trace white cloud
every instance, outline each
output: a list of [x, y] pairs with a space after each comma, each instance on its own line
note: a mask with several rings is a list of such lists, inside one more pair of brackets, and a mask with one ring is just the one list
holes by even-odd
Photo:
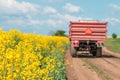
[[70, 14], [63, 14], [57, 13], [53, 15], [50, 15], [51, 18], [55, 18], [61, 20], [63, 20], [64, 23], [71, 21], [80, 21], [81, 19], [81, 21], [85, 20], [83, 21], [88, 20], [95, 20], [92, 18], [83, 18], [79, 16], [74, 16]]
[[15, 25], [19, 26], [24, 25], [24, 21], [21, 19], [17, 20], [9, 20], [5, 22], [10, 25]]
[[66, 21], [78, 21], [82, 18], [80, 17], [74, 16], [67, 14], [65, 14], [64, 17]]
[[120, 25], [120, 19], [114, 18], [107, 18], [103, 21], [106, 21], [110, 23], [112, 25], [117, 25], [119, 23]]
[[94, 21], [94, 19], [92, 18], [83, 18], [79, 16], [74, 16], [67, 14], [65, 14], [64, 17], [66, 21]]
[[[58, 29], [58, 27], [60, 28], [64, 28], [68, 27], [64, 25], [68, 25], [69, 21], [78, 21], [84, 19], [79, 16], [73, 16], [72, 14], [68, 14], [71, 13], [76, 13], [82, 10], [81, 9], [79, 6], [76, 6], [69, 3], [64, 6], [64, 9], [68, 9], [65, 11], [69, 12], [70, 13], [63, 13], [62, 14], [57, 11], [57, 7], [56, 10], [54, 7], [48, 6], [38, 6], [37, 4], [33, 4], [29, 2], [24, 1], [20, 2], [19, 2], [16, 0], [0, 0], [0, 14], [1, 14], [6, 17], [3, 17], [3, 21], [4, 22], [0, 23], [6, 26], [13, 26], [13, 28], [21, 29], [23, 27], [27, 29], [28, 27], [28, 31], [30, 29], [42, 29], [43, 25], [45, 27], [50, 27], [54, 29], [54, 28]], [[37, 15], [30, 15], [34, 13], [37, 13]], [[57, 0], [49, 0], [52, 1], [59, 1]], [[43, 14], [38, 14], [41, 13]], [[44, 17], [45, 15], [45, 19]], [[47, 16], [47, 20], [46, 18]]]
[[82, 11], [82, 8], [81, 10], [80, 6], [73, 5], [70, 3], [68, 3], [62, 8], [66, 11], [72, 13], [76, 13], [80, 11]]
[[34, 20], [30, 19], [29, 21], [28, 19], [28, 25], [42, 25], [44, 23], [42, 21], [38, 20]]
[[0, 12], [3, 13], [9, 14], [12, 13], [12, 14], [15, 13], [13, 14], [20, 13], [34, 13], [35, 12], [36, 13], [37, 12], [39, 7], [37, 7], [39, 6], [28, 2], [22, 1], [23, 2], [19, 2], [15, 0], [0, 0]]
[[50, 15], [51, 18], [60, 19], [58, 20], [63, 20], [65, 24], [65, 21], [68, 21], [66, 22], [71, 21], [76, 21], [80, 19], [81, 19], [81, 18], [77, 16], [73, 16], [69, 14], [63, 14], [58, 13]]
[[42, 21], [38, 20], [28, 19], [30, 20], [17, 19], [18, 20], [15, 19], [13, 20], [7, 20], [5, 23], [8, 25], [13, 25], [17, 27], [20, 26], [18, 27], [22, 27], [25, 26], [23, 27], [33, 26], [42, 25], [44, 23]]
[[[46, 20], [42, 20], [34, 21], [34, 23], [39, 25], [43, 27], [44, 26], [48, 26], [52, 28], [53, 27], [57, 27], [55, 28], [59, 27], [63, 27], [61, 26], [65, 23], [61, 20], [57, 20], [50, 19]], [[32, 23], [33, 23], [33, 22], [32, 21]]]
[[19, 19], [17, 20], [7, 20], [5, 23], [8, 25], [13, 25], [17, 27], [17, 26], [21, 27], [25, 26], [24, 27], [32, 26], [33, 27], [44, 27], [42, 26], [47, 27], [48, 26], [52, 28], [53, 27], [57, 27], [55, 28], [60, 27], [65, 23], [61, 20], [55, 20], [51, 19], [45, 20], [36, 20], [32, 19], [26, 20]]
[[105, 21], [117, 22], [120, 22], [120, 20], [116, 18], [106, 18]]
[[114, 8], [112, 9], [120, 10], [120, 6], [116, 4], [109, 4], [109, 7]]
[[52, 7], [48, 6], [50, 7], [45, 7], [43, 11], [43, 13], [48, 13], [46, 14], [53, 13], [51, 14], [57, 13], [57, 10]]
[[47, 0], [46, 1], [52, 2], [56, 2], [65, 1], [63, 0]]

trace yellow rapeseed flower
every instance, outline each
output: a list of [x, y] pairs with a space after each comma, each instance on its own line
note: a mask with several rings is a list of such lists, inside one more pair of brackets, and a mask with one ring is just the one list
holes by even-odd
[[63, 63], [58, 60], [57, 61], [57, 56], [58, 52], [56, 51], [62, 52], [59, 54], [63, 55], [62, 53], [66, 52], [65, 51], [64, 46], [65, 44], [69, 44], [69, 39], [66, 37], [47, 36], [38, 35], [34, 34], [24, 34], [16, 30], [10, 30], [9, 32], [5, 32], [0, 29], [0, 80], [32, 80], [36, 79], [35, 80], [39, 79], [44, 80], [54, 80], [54, 71], [57, 71], [58, 75], [60, 71], [54, 70], [58, 68], [56, 67], [62, 65]]

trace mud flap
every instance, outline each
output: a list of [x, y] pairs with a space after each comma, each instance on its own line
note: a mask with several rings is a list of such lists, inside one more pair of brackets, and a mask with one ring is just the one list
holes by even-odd
[[92, 56], [96, 56], [96, 50], [92, 50], [91, 53], [92, 54], [94, 55]]
[[97, 57], [101, 57], [102, 55], [102, 47], [97, 47], [96, 54]]
[[72, 57], [76, 57], [77, 55], [77, 50], [75, 49], [76, 48], [71, 46], [70, 51]]

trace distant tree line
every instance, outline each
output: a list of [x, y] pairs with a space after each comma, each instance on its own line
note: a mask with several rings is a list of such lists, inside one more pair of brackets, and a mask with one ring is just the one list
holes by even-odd
[[112, 36], [113, 39], [116, 39], [117, 38], [117, 34], [113, 33]]
[[51, 31], [50, 30], [49, 35], [54, 36], [67, 36], [65, 33], [67, 32], [63, 30], [57, 30], [55, 31]]

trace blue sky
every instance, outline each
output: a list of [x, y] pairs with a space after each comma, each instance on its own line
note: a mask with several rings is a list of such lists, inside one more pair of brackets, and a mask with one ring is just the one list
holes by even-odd
[[70, 21], [87, 20], [92, 20], [107, 21], [108, 23], [108, 35], [110, 35], [113, 33], [120, 35], [120, 1], [118, 0], [0, 0], [0, 26], [3, 30], [8, 31], [11, 29], [16, 29], [26, 33], [35, 33], [39, 34], [48, 35], [51, 31], [55, 31], [59, 29], [65, 30], [66, 32], [67, 35], [68, 33], [69, 27], [69, 23]]

